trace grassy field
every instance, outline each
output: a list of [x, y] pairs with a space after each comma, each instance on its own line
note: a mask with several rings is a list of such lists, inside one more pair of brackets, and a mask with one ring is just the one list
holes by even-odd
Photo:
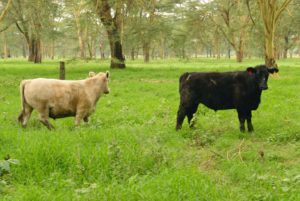
[[[240, 133], [236, 111], [232, 110], [214, 112], [200, 105], [196, 118], [196, 129], [190, 131], [186, 121], [181, 131], [175, 132], [176, 114], [179, 102], [178, 85], [178, 78], [184, 71], [219, 71], [242, 70], [247, 67], [262, 63], [262, 60], [248, 60], [240, 64], [230, 60], [199, 59], [187, 61], [172, 60], [164, 61], [153, 61], [149, 64], [145, 64], [141, 61], [127, 61], [127, 70], [111, 70], [110, 94], [100, 99], [96, 110], [88, 124], [84, 124], [79, 128], [74, 128], [74, 118], [51, 120], [56, 129], [50, 132], [37, 120], [37, 113], [33, 113], [26, 129], [17, 124], [17, 117], [21, 109], [19, 90], [19, 84], [22, 79], [41, 77], [54, 78], [58, 77], [58, 61], [47, 61], [37, 65], [19, 60], [0, 60], [0, 159], [3, 167], [3, 158], [9, 154], [11, 158], [19, 160], [19, 164], [10, 164], [10, 173], [4, 172], [0, 178], [0, 200], [65, 200], [185, 200], [246, 200], [300, 200], [300, 59], [279, 61], [280, 70], [279, 77], [269, 78], [269, 89], [262, 94], [262, 101], [258, 110], [253, 113], [254, 134]], [[73, 61], [67, 63], [66, 79], [85, 79], [90, 71], [108, 71], [108, 61]]]

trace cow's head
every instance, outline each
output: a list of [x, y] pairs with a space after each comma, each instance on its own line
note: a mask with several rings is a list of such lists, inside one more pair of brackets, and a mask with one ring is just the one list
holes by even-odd
[[101, 72], [96, 74], [97, 73], [91, 72], [89, 72], [89, 76], [88, 80], [89, 79], [97, 80], [97, 82], [92, 82], [94, 83], [98, 83], [98, 85], [100, 85], [102, 93], [107, 94], [110, 92], [108, 85], [109, 81], [109, 75], [110, 75], [108, 71], [105, 73]]
[[264, 65], [259, 65], [255, 67], [249, 67], [248, 66], [247, 71], [249, 75], [250, 76], [254, 76], [255, 79], [258, 85], [259, 89], [264, 90], [268, 89], [267, 80], [268, 82], [269, 73], [273, 74], [274, 73], [279, 71], [278, 68], [272, 67], [269, 68]]
[[108, 84], [109, 80], [109, 76], [110, 74], [108, 70], [106, 73], [102, 75], [103, 77], [103, 82], [104, 80], [103, 85], [103, 92], [104, 94], [108, 94], [109, 92]]

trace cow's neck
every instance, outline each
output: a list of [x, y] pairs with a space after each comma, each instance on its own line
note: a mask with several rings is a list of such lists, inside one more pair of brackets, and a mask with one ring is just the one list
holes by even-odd
[[97, 102], [100, 97], [102, 93], [102, 85], [101, 80], [97, 79], [93, 78], [95, 79], [91, 79], [87, 81], [88, 89], [90, 98], [94, 104]]

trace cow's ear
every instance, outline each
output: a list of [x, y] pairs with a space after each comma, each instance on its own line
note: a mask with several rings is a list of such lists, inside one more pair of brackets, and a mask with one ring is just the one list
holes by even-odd
[[110, 75], [109, 71], [106, 71], [106, 76], [108, 79]]
[[272, 68], [268, 68], [268, 72], [272, 74], [275, 73], [279, 72], [279, 69], [274, 67], [270, 67]]
[[88, 76], [91, 77], [95, 76], [96, 75], [95, 72], [90, 71]]
[[248, 74], [251, 75], [256, 73], [256, 69], [252, 67], [248, 67], [247, 70]]

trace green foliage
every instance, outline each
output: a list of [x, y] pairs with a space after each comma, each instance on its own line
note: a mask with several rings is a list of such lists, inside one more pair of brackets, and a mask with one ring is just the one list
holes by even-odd
[[0, 160], [0, 196], [3, 193], [8, 184], [8, 183], [10, 180], [9, 174], [11, 173], [11, 164], [16, 165], [20, 164], [19, 163], [19, 161], [15, 159], [10, 159], [8, 158], [4, 160]]
[[[7, 172], [7, 164], [11, 164], [9, 174], [4, 174], [0, 182], [2, 192], [0, 200], [167, 200], [299, 200], [299, 176], [300, 162], [299, 137], [300, 129], [299, 125], [300, 113], [299, 88], [300, 84], [299, 75], [300, 63], [299, 59], [279, 61], [280, 72], [277, 78], [270, 77], [268, 90], [263, 92], [260, 107], [253, 114], [254, 133], [240, 133], [236, 111], [230, 110], [215, 112], [201, 105], [194, 118], [195, 129], [189, 129], [186, 120], [181, 131], [175, 132], [176, 114], [179, 102], [178, 78], [185, 71], [220, 71], [243, 70], [247, 67], [262, 63], [262, 60], [246, 60], [244, 64], [237, 64], [234, 60], [192, 59], [181, 62], [177, 60], [155, 60], [148, 64], [138, 61], [128, 61], [126, 70], [111, 70], [110, 94], [101, 98], [88, 124], [84, 124], [79, 128], [74, 128], [74, 118], [50, 120], [57, 129], [49, 131], [39, 122], [36, 111], [33, 113], [27, 127], [23, 130], [16, 120], [21, 108], [19, 93], [19, 84], [21, 80], [39, 77], [58, 78], [58, 61], [49, 61], [36, 65], [30, 64], [25, 61], [13, 60], [0, 61], [0, 156], [4, 156], [8, 153], [21, 162], [18, 166], [6, 161], [0, 161], [1, 172]], [[70, 60], [66, 65], [66, 79], [85, 79], [89, 71], [102, 72], [108, 69], [109, 61], [90, 61]]]
[[0, 177], [4, 176], [5, 174], [9, 174], [11, 170], [10, 169], [10, 165], [13, 164], [19, 164], [19, 161], [15, 159], [8, 159], [6, 160], [0, 160]]

